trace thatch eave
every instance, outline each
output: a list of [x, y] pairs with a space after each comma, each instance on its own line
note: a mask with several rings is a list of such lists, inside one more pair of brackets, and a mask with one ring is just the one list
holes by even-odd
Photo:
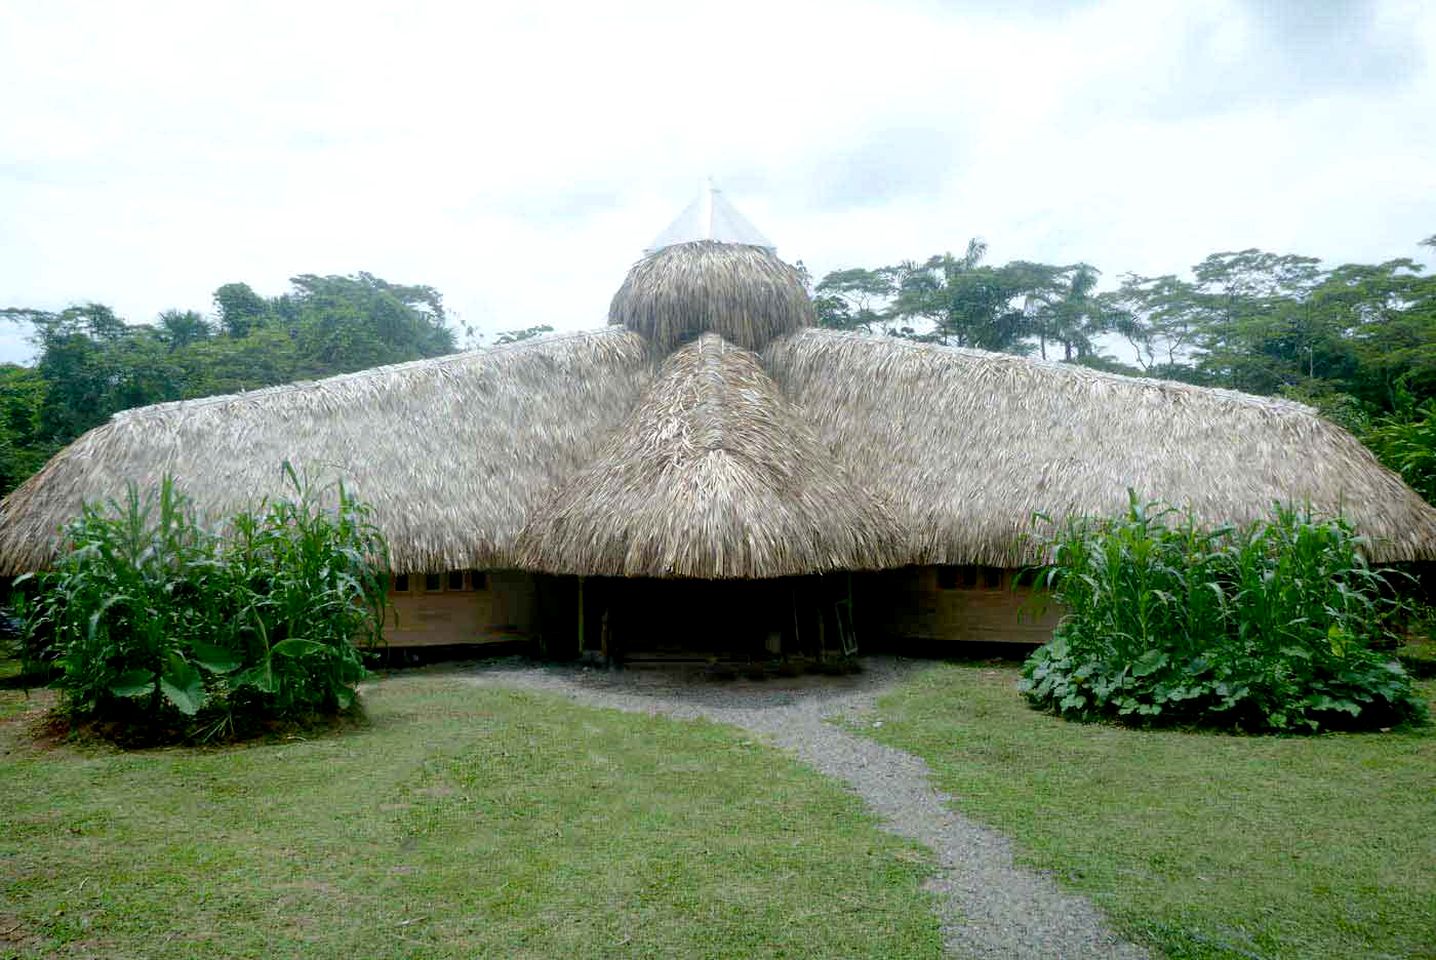
[[323, 482], [339, 478], [374, 509], [374, 519], [389, 541], [395, 569], [414, 572], [511, 566], [513, 543], [535, 501], [590, 460], [594, 452], [629, 412], [653, 373], [643, 339], [627, 331], [612, 329], [530, 341], [231, 395], [126, 410], [76, 440], [0, 503], [0, 576], [49, 565], [59, 545], [61, 527], [79, 513], [81, 503], [121, 497], [130, 481], [148, 489], [171, 473], [207, 522], [215, 524], [266, 497], [286, 494], [279, 464], [286, 460]]
[[867, 335], [814, 329], [779, 338], [763, 352], [766, 365], [789, 399], [800, 407], [826, 446], [860, 485], [889, 492], [890, 506], [907, 534], [907, 553], [912, 563], [974, 563], [1013, 567], [1043, 560], [1033, 516], [1111, 515], [1125, 510], [1127, 489], [1192, 510], [1207, 525], [1245, 522], [1263, 516], [1276, 501], [1347, 517], [1367, 539], [1368, 556], [1381, 562], [1436, 559], [1436, 512], [1350, 434], [1298, 403], [1160, 380], [1133, 378], [1071, 365]]

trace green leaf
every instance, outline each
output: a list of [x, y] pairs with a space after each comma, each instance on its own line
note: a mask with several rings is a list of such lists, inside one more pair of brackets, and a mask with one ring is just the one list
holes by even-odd
[[234, 679], [233, 684], [238, 687], [250, 687], [262, 693], [274, 695], [278, 689], [278, 684], [273, 672], [270, 660], [266, 658], [262, 662], [238, 675]]
[[194, 716], [202, 706], [206, 699], [201, 675], [195, 667], [177, 655], [172, 654], [167, 661], [166, 668], [160, 679], [160, 689], [165, 698], [186, 716]]
[[219, 674], [230, 673], [243, 664], [238, 654], [217, 645], [196, 641], [191, 644], [191, 655], [194, 662], [201, 667], [213, 673]]
[[1148, 651], [1135, 661], [1132, 666], [1131, 670], [1133, 677], [1145, 677], [1166, 666], [1169, 661], [1166, 653], [1158, 649], [1153, 649]]
[[1328, 628], [1327, 635], [1329, 646], [1334, 656], [1345, 659], [1353, 644], [1351, 634], [1339, 624], [1333, 623]]
[[352, 688], [341, 685], [334, 685], [334, 690], [337, 706], [342, 710], [347, 710], [355, 703], [355, 693]]
[[110, 686], [110, 692], [116, 696], [123, 697], [138, 697], [151, 693], [155, 686], [155, 675], [153, 671], [142, 669], [132, 669], [120, 674]]
[[274, 645], [271, 649], [271, 654], [276, 654], [288, 657], [300, 657], [322, 651], [326, 648], [326, 644], [317, 641], [300, 638], [289, 638]]

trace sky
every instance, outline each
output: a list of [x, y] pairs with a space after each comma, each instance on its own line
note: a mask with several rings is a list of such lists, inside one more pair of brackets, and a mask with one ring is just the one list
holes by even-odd
[[[1145, 0], [925, 2], [521, 3], [70, 3], [9, 0], [0, 9], [0, 305], [52, 309], [95, 300], [140, 323], [171, 307], [212, 313], [212, 291], [237, 280], [275, 296], [293, 275], [368, 272], [393, 282], [436, 286], [455, 318], [485, 335], [542, 323], [564, 330], [598, 327], [629, 266], [710, 177], [789, 261], [803, 260], [812, 273], [920, 259], [984, 238], [990, 261], [1092, 262], [1113, 285], [1122, 273], [1180, 273], [1212, 252], [1256, 247], [1344, 263], [1430, 257], [1417, 241], [1436, 233], [1436, 5], [1426, 0]], [[25, 331], [0, 320], [0, 361], [28, 358]]]

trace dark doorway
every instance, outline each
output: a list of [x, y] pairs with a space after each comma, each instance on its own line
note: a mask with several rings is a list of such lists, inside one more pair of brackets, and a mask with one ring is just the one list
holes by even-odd
[[588, 654], [611, 662], [654, 659], [681, 661], [723, 660], [752, 661], [799, 655], [815, 657], [856, 653], [849, 577], [839, 575], [759, 580], [705, 580], [683, 579], [541, 577], [539, 585], [541, 656], [555, 660]]

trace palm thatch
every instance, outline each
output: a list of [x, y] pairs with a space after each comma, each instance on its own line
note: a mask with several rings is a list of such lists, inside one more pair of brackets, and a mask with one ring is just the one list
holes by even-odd
[[743, 349], [759, 350], [774, 338], [814, 323], [814, 310], [797, 272], [764, 248], [698, 240], [664, 248], [636, 264], [614, 297], [610, 309], [610, 324], [623, 326], [646, 337], [661, 356], [704, 332], [713, 332]]
[[124, 412], [79, 438], [0, 504], [0, 576], [45, 566], [55, 556], [60, 526], [79, 513], [81, 503], [121, 496], [128, 481], [148, 488], [170, 472], [212, 523], [266, 496], [284, 492], [278, 467], [285, 459], [319, 477], [340, 477], [375, 510], [375, 519], [390, 542], [395, 569], [414, 572], [503, 566], [534, 503], [588, 462], [608, 435], [632, 410], [653, 372], [642, 339], [623, 330], [606, 330], [385, 367], [339, 377], [221, 397], [157, 405]]
[[758, 357], [710, 333], [670, 355], [633, 415], [591, 465], [579, 473], [537, 509], [520, 540], [519, 565], [544, 571], [619, 576], [718, 578], [773, 577], [847, 569], [883, 568], [904, 562], [895, 549], [903, 538], [882, 505], [868, 492], [853, 485], [762, 368]]
[[1257, 519], [1277, 500], [1346, 516], [1369, 539], [1369, 558], [1380, 561], [1436, 560], [1436, 512], [1352, 436], [1301, 404], [1175, 383], [1132, 378], [1005, 355], [811, 329], [773, 343], [763, 356], [770, 372], [858, 485], [885, 491], [906, 537], [903, 553], [906, 563], [969, 563], [1015, 566], [1041, 559], [1023, 535], [1032, 532], [1032, 516], [1112, 515], [1125, 509], [1126, 489], [1192, 509], [1200, 521], [1213, 525]]
[[[563, 573], [641, 576], [756, 577], [934, 563], [1017, 565], [1041, 559], [1027, 540], [1033, 515], [1111, 514], [1124, 508], [1126, 488], [1187, 507], [1209, 525], [1250, 520], [1280, 500], [1345, 514], [1366, 537], [1374, 561], [1436, 559], [1436, 513], [1349, 434], [1298, 404], [980, 352], [806, 328], [813, 310], [793, 270], [759, 248], [702, 242], [666, 248], [636, 266], [614, 300], [612, 320], [623, 327], [366, 371], [322, 381], [128, 411], [79, 438], [0, 504], [0, 576], [44, 566], [55, 556], [59, 529], [85, 502], [119, 496], [129, 481], [148, 488], [169, 472], [214, 522], [283, 489], [277, 465], [285, 460], [323, 477], [341, 477], [373, 507], [398, 571], [520, 567]], [[655, 357], [685, 342], [656, 370]]]

